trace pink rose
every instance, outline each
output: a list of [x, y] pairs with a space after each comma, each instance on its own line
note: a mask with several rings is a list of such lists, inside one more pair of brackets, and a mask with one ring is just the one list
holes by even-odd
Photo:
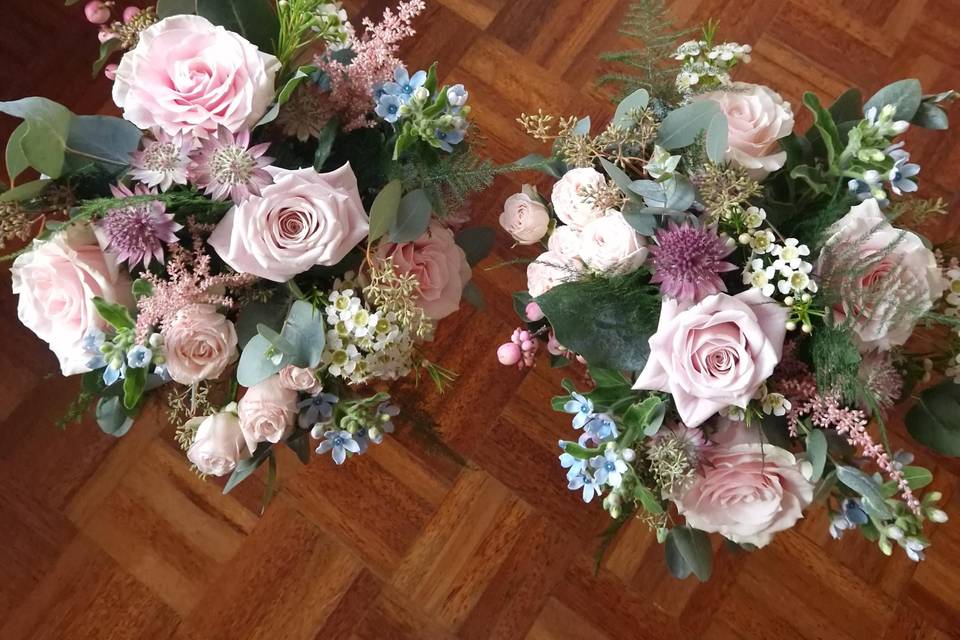
[[459, 309], [463, 289], [471, 277], [471, 270], [463, 250], [455, 243], [453, 232], [434, 221], [417, 241], [398, 244], [382, 243], [377, 253], [380, 258], [392, 257], [394, 267], [401, 273], [413, 274], [419, 283], [418, 303], [430, 319], [439, 320], [453, 313]]
[[525, 245], [533, 244], [541, 240], [546, 234], [549, 228], [550, 218], [548, 210], [539, 200], [534, 188], [529, 185], [523, 185], [522, 192], [511, 196], [504, 202], [504, 209], [499, 218], [500, 225], [518, 244]]
[[187, 459], [206, 475], [221, 476], [231, 473], [236, 467], [237, 463], [251, 457], [251, 449], [244, 436], [238, 416], [229, 410], [201, 419], [194, 441], [187, 451]]
[[740, 424], [723, 421], [716, 446], [705, 449], [701, 474], [693, 476], [692, 482], [674, 500], [679, 513], [685, 517], [688, 526], [708, 532], [718, 532], [732, 541], [762, 547], [770, 542], [774, 533], [791, 528], [802, 516], [802, 511], [812, 503], [814, 487], [803, 470], [803, 465], [791, 452], [762, 441], [760, 429], [749, 429]]
[[120, 272], [114, 259], [102, 251], [93, 232], [88, 226], [70, 225], [66, 230], [45, 241], [37, 241], [30, 250], [17, 257], [11, 268], [13, 294], [19, 294], [18, 315], [21, 322], [47, 343], [58, 359], [63, 375], [67, 376], [89, 371], [87, 364], [95, 354], [87, 353], [82, 343], [87, 333], [107, 329], [108, 325], [99, 315], [92, 300], [97, 297], [132, 308], [131, 280]]
[[292, 431], [297, 415], [297, 391], [285, 388], [279, 375], [274, 375], [248, 389], [237, 405], [240, 422], [240, 427], [253, 453], [257, 443], [264, 442], [278, 443]]
[[635, 385], [634, 389], [657, 390], [670, 393], [682, 420], [689, 428], [700, 425], [721, 409], [731, 406], [745, 408], [756, 391], [772, 373], [781, 358], [788, 312], [785, 307], [764, 297], [757, 289], [732, 296], [722, 293], [711, 295], [687, 309], [674, 299], [664, 299], [657, 332], [649, 339], [651, 354]]
[[727, 160], [745, 168], [752, 177], [761, 179], [771, 172], [781, 168], [786, 160], [786, 152], [781, 150], [778, 141], [792, 133], [794, 119], [790, 105], [776, 93], [765, 86], [746, 83], [734, 83], [727, 88], [694, 96], [694, 100], [713, 100], [719, 104], [728, 121], [728, 141]]
[[844, 302], [837, 305], [835, 315], [839, 320], [854, 316], [853, 329], [864, 351], [872, 349], [887, 350], [905, 343], [912, 334], [917, 322], [943, 293], [948, 284], [937, 264], [936, 257], [916, 234], [890, 226], [875, 199], [869, 199], [850, 209], [849, 213], [831, 226], [817, 269], [826, 288], [844, 292]]
[[117, 69], [112, 97], [126, 119], [143, 129], [159, 128], [171, 135], [182, 133], [206, 138], [222, 126], [234, 133], [253, 126], [266, 112], [274, 97], [274, 82], [281, 65], [274, 56], [261, 52], [241, 36], [198, 16], [176, 15], [160, 21], [140, 34], [138, 45], [123, 56]]
[[581, 233], [571, 226], [563, 225], [556, 227], [549, 237], [547, 245], [548, 251], [562, 256], [565, 260], [572, 261], [580, 257], [581, 245]]
[[611, 210], [604, 217], [593, 220], [584, 227], [580, 237], [580, 257], [588, 268], [609, 274], [626, 274], [637, 270], [646, 260], [648, 253], [646, 242], [630, 225], [619, 211]]
[[335, 265], [366, 237], [368, 230], [368, 219], [359, 195], [356, 178], [349, 163], [332, 172], [321, 174], [311, 168], [295, 170], [267, 168], [274, 178], [274, 183], [261, 189], [260, 195], [250, 197], [228, 211], [210, 236], [209, 243], [223, 260], [237, 271], [252, 274], [276, 282], [284, 282], [317, 265]]
[[207, 304], [191, 304], [179, 310], [172, 321], [166, 324], [162, 331], [167, 369], [172, 379], [178, 383], [189, 385], [202, 381], [219, 377], [229, 365], [238, 358], [237, 344], [238, 340], [233, 323], [217, 311], [215, 306]]
[[527, 266], [527, 283], [528, 293], [534, 298], [539, 297], [557, 285], [567, 281], [576, 280], [583, 267], [582, 263], [577, 259], [570, 260], [561, 255], [550, 251], [543, 253]]
[[561, 221], [579, 231], [590, 221], [604, 215], [602, 211], [597, 211], [590, 202], [585, 199], [583, 192], [587, 189], [598, 189], [606, 186], [606, 179], [604, 175], [591, 168], [577, 168], [569, 171], [554, 185], [551, 198], [555, 213]]
[[314, 395], [322, 391], [322, 384], [312, 369], [299, 367], [292, 365], [286, 365], [279, 373], [280, 383], [284, 388], [296, 391], [301, 391], [310, 395]]

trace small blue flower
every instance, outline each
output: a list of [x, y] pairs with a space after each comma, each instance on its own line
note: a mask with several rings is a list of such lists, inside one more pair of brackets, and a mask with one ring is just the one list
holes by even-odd
[[463, 107], [467, 102], [469, 95], [463, 84], [457, 84], [450, 87], [447, 91], [447, 103], [453, 107]]
[[152, 350], [142, 345], [135, 345], [127, 354], [127, 366], [131, 368], [145, 368], [149, 366], [153, 358]]
[[332, 458], [337, 465], [341, 465], [346, 459], [348, 451], [354, 453], [360, 453], [360, 446], [351, 433], [345, 430], [337, 431], [330, 430], [324, 433], [324, 439], [316, 449], [317, 454], [324, 454], [328, 452], [332, 452]]
[[919, 562], [925, 559], [923, 551], [929, 545], [926, 543], [916, 538], [911, 537], [906, 539], [902, 545], [909, 559], [915, 562]]
[[623, 474], [627, 472], [628, 468], [627, 464], [612, 447], [607, 449], [603, 455], [599, 455], [590, 459], [589, 463], [591, 468], [594, 469], [594, 476], [597, 482], [602, 485], [605, 484], [615, 488], [621, 485], [623, 478]]
[[572, 423], [574, 428], [578, 429], [583, 428], [593, 415], [594, 406], [590, 399], [576, 392], [571, 392], [572, 399], [566, 402], [563, 407], [563, 411], [569, 414], [575, 414]]
[[105, 368], [103, 374], [103, 383], [108, 386], [112, 385], [124, 377], [125, 365], [121, 364], [121, 366], [116, 368], [111, 365]]
[[164, 364], [155, 367], [154, 371], [154, 375], [158, 376], [163, 383], [171, 381], [172, 379], [168, 370], [167, 366]]
[[400, 108], [402, 105], [401, 99], [394, 95], [384, 94], [379, 100], [375, 108], [375, 113], [389, 123], [394, 123], [398, 121], [400, 117]]
[[400, 66], [395, 69], [394, 75], [395, 81], [385, 83], [383, 87], [383, 92], [397, 97], [404, 103], [408, 102], [416, 90], [425, 84], [427, 77], [426, 71], [418, 71], [411, 77], [405, 67]]
[[616, 439], [619, 435], [615, 422], [606, 414], [594, 414], [585, 425], [585, 429], [596, 442], [601, 442]]
[[299, 402], [297, 406], [301, 410], [298, 419], [299, 428], [307, 429], [318, 423], [325, 422], [331, 418], [333, 411], [333, 405], [339, 403], [339, 398], [333, 394], [325, 393], [320, 393]]
[[[571, 480], [578, 475], [586, 471], [586, 461], [580, 458], [578, 458], [564, 451], [559, 457], [561, 467], [568, 470], [566, 475], [568, 480]], [[565, 443], [562, 440], [560, 443], [562, 449]]]
[[919, 174], [921, 169], [920, 165], [909, 162], [910, 154], [902, 149], [903, 143], [902, 142], [888, 148], [886, 151], [889, 156], [894, 159], [894, 166], [887, 175], [887, 179], [890, 184], [891, 189], [896, 195], [900, 195], [917, 191], [918, 187], [916, 182], [910, 179]]
[[440, 148], [449, 153], [453, 151], [453, 146], [458, 144], [464, 140], [465, 136], [465, 131], [461, 129], [454, 129], [447, 132], [437, 128], [436, 135], [439, 141]]
[[362, 454], [366, 452], [371, 441], [370, 434], [366, 428], [359, 428], [353, 435], [354, 440], [358, 443], [359, 449], [358, 454]]
[[[400, 408], [397, 406], [385, 401], [380, 403], [377, 408], [376, 413], [380, 420], [378, 423], [379, 428], [386, 433], [393, 433], [395, 429], [391, 418], [395, 417], [400, 414]], [[383, 420], [383, 416], [387, 416], [387, 420]]]
[[568, 479], [568, 489], [572, 491], [582, 489], [582, 498], [585, 503], [591, 502], [594, 497], [602, 493], [602, 488], [598, 482], [585, 471], [587, 470], [583, 470], [578, 474]]
[[100, 347], [104, 344], [106, 337], [104, 333], [98, 329], [94, 329], [83, 337], [81, 344], [85, 352], [92, 354], [100, 354]]
[[846, 498], [841, 504], [841, 512], [833, 515], [831, 519], [829, 530], [830, 535], [835, 539], [839, 539], [846, 530], [855, 528], [869, 522], [869, 517], [861, 505], [858, 499], [852, 498]]

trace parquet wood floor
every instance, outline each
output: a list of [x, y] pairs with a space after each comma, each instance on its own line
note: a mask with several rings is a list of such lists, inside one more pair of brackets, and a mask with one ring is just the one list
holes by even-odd
[[[291, 455], [282, 459], [280, 489], [264, 516], [258, 515], [262, 476], [225, 498], [216, 484], [192, 476], [157, 409], [118, 442], [88, 423], [60, 433], [53, 426], [77, 385], [57, 378], [54, 358], [18, 321], [4, 266], [0, 301], [0, 639], [18, 639], [462, 638], [596, 639], [607, 638], [774, 638], [887, 639], [960, 637], [960, 464], [918, 450], [919, 461], [933, 467], [953, 521], [936, 529], [928, 561], [916, 566], [899, 553], [889, 560], [853, 534], [837, 543], [828, 538], [826, 516], [819, 510], [756, 554], [719, 552], [712, 582], [674, 581], [663, 566], [660, 547], [640, 522], [628, 526], [595, 576], [591, 556], [607, 515], [566, 491], [556, 460], [556, 439], [569, 436], [568, 419], [548, 411], [547, 398], [558, 390], [561, 374], [543, 366], [525, 374], [495, 365], [494, 349], [514, 326], [508, 293], [524, 286], [521, 268], [476, 272], [489, 303], [486, 313], [467, 308], [443, 323], [434, 350], [442, 364], [462, 373], [457, 385], [442, 399], [427, 387], [401, 389], [407, 404], [433, 414], [443, 438], [455, 455], [435, 450], [406, 430], [372, 453], [339, 468], [322, 458], [302, 468]], [[405, 56], [414, 68], [438, 58], [444, 78], [466, 84], [490, 154], [504, 163], [535, 150], [513, 123], [518, 112], [536, 110], [610, 116], [610, 104], [592, 85], [598, 51], [625, 44], [613, 36], [626, 2], [619, 0], [434, 0]], [[915, 75], [929, 91], [960, 87], [960, 0], [675, 0], [673, 10], [685, 23], [718, 17], [724, 38], [754, 44], [754, 60], [738, 77], [771, 84], [796, 104], [805, 88], [831, 99], [849, 85], [871, 92], [889, 80]], [[4, 0], [0, 12], [0, 96], [47, 95], [81, 112], [112, 112], [106, 81], [88, 82], [95, 45], [91, 31], [57, 0]], [[960, 135], [910, 134], [910, 149], [923, 165], [923, 190], [958, 201]], [[474, 202], [475, 215], [494, 226], [501, 202], [531, 175], [503, 179]], [[498, 232], [498, 248], [485, 265], [512, 258], [507, 236]], [[957, 233], [958, 214], [931, 230], [940, 238]], [[382, 0], [346, 2], [364, 13], [380, 13]], [[4, 140], [13, 126], [6, 118], [0, 128]]]

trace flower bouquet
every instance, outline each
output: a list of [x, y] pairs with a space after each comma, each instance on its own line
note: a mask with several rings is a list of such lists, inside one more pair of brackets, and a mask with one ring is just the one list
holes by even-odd
[[[519, 245], [533, 245], [539, 254], [527, 266], [528, 291], [515, 294], [515, 308], [524, 323], [497, 352], [503, 366], [531, 367], [543, 345], [555, 366], [586, 365], [587, 386], [564, 380], [566, 394], [553, 399], [554, 410], [570, 414], [578, 437], [558, 444], [568, 486], [588, 502], [598, 498], [614, 520], [609, 535], [631, 517], [641, 518], [655, 530], [674, 576], [708, 579], [712, 567], [711, 532], [749, 550], [764, 546], [817, 502], [830, 509], [832, 536], [856, 528], [889, 556], [898, 545], [915, 561], [929, 544], [923, 532], [924, 521], [945, 522], [938, 491], [921, 492], [933, 479], [909, 454], [890, 450], [886, 417], [904, 407], [909, 431], [918, 442], [945, 454], [960, 455], [960, 388], [951, 379], [915, 394], [915, 385], [938, 373], [959, 379], [960, 278], [958, 263], [908, 227], [945, 210], [942, 201], [916, 198], [918, 167], [899, 138], [911, 125], [944, 130], [948, 124], [943, 105], [957, 94], [923, 95], [918, 80], [894, 82], [864, 102], [854, 88], [826, 108], [812, 92], [802, 97], [814, 123], [806, 132], [796, 131], [793, 108], [770, 88], [730, 80], [733, 67], [749, 61], [750, 46], [715, 42], [715, 28], [709, 24], [701, 37], [663, 50], [610, 55], [647, 71], [645, 75], [614, 74], [627, 87], [611, 121], [598, 129], [588, 119], [523, 114], [519, 122], [533, 139], [552, 143], [550, 156], [530, 156], [519, 162], [555, 178], [548, 200], [529, 185], [506, 201], [500, 223]], [[627, 23], [649, 25], [635, 8]]]
[[410, 74], [397, 56], [399, 42], [415, 33], [410, 23], [425, 8], [422, 0], [405, 0], [356, 31], [339, 4], [305, 0], [201, 0], [187, 3], [163, 0], [153, 9], [128, 8], [116, 17], [114, 2], [88, 2], [85, 16], [100, 26], [101, 56], [93, 68], [113, 78], [113, 99], [124, 117], [78, 116], [56, 102], [36, 97], [0, 104], [0, 111], [24, 120], [9, 139], [6, 156], [11, 186], [0, 195], [4, 240], [33, 238], [30, 244], [13, 255], [12, 276], [20, 320], [51, 347], [65, 376], [82, 375], [82, 390], [63, 422], [75, 421], [92, 409], [103, 432], [120, 437], [130, 430], [147, 397], [163, 388], [180, 445], [200, 474], [229, 477], [225, 492], [269, 460], [268, 493], [275, 474], [274, 448], [283, 442], [307, 463], [312, 448], [339, 464], [382, 442], [399, 410], [390, 400], [388, 382], [424, 371], [441, 387], [454, 375], [426, 359], [420, 346], [431, 340], [436, 322], [458, 310], [462, 297], [478, 300], [470, 282], [471, 266], [490, 249], [492, 229], [468, 228], [462, 210], [468, 192], [489, 185], [496, 168], [471, 152], [467, 141], [469, 108], [463, 85], [440, 86], [435, 67]]

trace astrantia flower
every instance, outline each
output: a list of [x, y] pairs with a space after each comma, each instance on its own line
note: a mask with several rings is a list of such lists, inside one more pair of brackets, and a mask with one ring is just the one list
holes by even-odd
[[132, 267], [141, 261], [146, 268], [152, 259], [163, 262], [163, 245], [179, 242], [176, 234], [183, 226], [175, 222], [172, 214], [166, 213], [164, 204], [159, 201], [150, 201], [110, 210], [98, 224], [96, 230], [98, 238], [105, 248], [115, 253], [119, 262], [126, 262]]
[[654, 266], [654, 275], [650, 282], [660, 283], [662, 294], [679, 300], [695, 302], [716, 293], [727, 290], [718, 274], [736, 269], [735, 264], [722, 260], [734, 250], [710, 228], [695, 227], [688, 222], [678, 225], [671, 221], [666, 229], [656, 231], [656, 246], [649, 246], [650, 259]]
[[151, 187], [159, 187], [161, 191], [166, 191], [176, 184], [186, 184], [190, 161], [189, 155], [193, 147], [193, 141], [178, 134], [173, 137], [159, 130], [155, 135], [155, 140], [146, 141], [142, 150], [131, 154], [131, 177]]
[[250, 147], [250, 130], [242, 130], [235, 135], [222, 127], [215, 138], [208, 139], [204, 142], [199, 155], [191, 168], [191, 176], [196, 185], [216, 200], [224, 200], [228, 197], [238, 203], [253, 195], [260, 195], [260, 188], [272, 183], [272, 177], [265, 169], [274, 159], [264, 155], [269, 147], [269, 142]]
[[276, 121], [283, 129], [284, 136], [294, 136], [303, 143], [313, 137], [318, 137], [332, 116], [334, 112], [328, 96], [320, 87], [313, 83], [305, 83], [298, 87], [289, 101], [282, 106]]
[[881, 409], [886, 410], [892, 407], [900, 397], [903, 387], [903, 379], [898, 370], [894, 365], [889, 353], [875, 351], [865, 356], [861, 361], [858, 377], [870, 395], [874, 398]]

